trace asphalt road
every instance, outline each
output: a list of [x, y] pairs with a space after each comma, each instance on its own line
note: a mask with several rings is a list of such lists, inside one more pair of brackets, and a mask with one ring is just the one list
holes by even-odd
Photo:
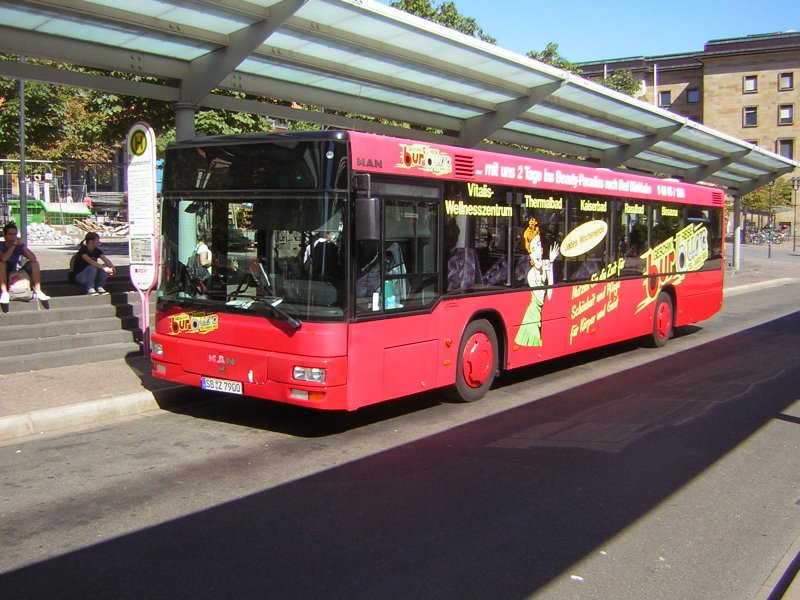
[[313, 412], [246, 399], [223, 397], [196, 402], [178, 411], [153, 413], [104, 427], [0, 446], [0, 598], [358, 598], [725, 599], [752, 599], [800, 534], [800, 314], [795, 309], [800, 285], [792, 284], [729, 296], [722, 313], [698, 327], [687, 328], [663, 350], [644, 349], [630, 343], [512, 373], [480, 403], [448, 404], [434, 392], [345, 415]]

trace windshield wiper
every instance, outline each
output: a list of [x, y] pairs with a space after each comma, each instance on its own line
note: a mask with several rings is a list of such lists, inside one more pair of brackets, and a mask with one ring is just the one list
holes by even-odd
[[253, 308], [263, 309], [271, 316], [276, 317], [287, 322], [292, 329], [297, 330], [301, 329], [302, 323], [277, 306], [284, 299], [271, 297], [262, 297], [262, 298], [228, 301], [227, 305], [247, 310]]
[[292, 329], [297, 330], [301, 328], [302, 324], [299, 320], [295, 319], [282, 309], [277, 306], [282, 300], [282, 298], [269, 298], [265, 297], [263, 298], [258, 298], [257, 300], [259, 307], [265, 307], [269, 313], [277, 317], [286, 321]]

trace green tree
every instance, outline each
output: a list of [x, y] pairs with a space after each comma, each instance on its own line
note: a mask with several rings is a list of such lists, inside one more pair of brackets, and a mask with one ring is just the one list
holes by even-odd
[[[25, 105], [26, 115], [25, 130], [26, 148], [30, 148], [31, 155], [40, 158], [50, 158], [46, 155], [36, 156], [56, 144], [63, 138], [63, 130], [68, 114], [68, 96], [62, 87], [32, 82], [25, 82]], [[19, 85], [17, 80], [0, 78], [0, 96], [5, 100], [0, 110], [0, 156], [19, 156], [19, 114], [20, 110]]]
[[390, 3], [392, 7], [436, 23], [492, 44], [496, 44], [496, 39], [486, 34], [473, 18], [462, 15], [458, 12], [454, 2], [445, 2], [435, 7], [430, 0], [397, 0]]
[[[132, 124], [137, 121], [145, 121], [153, 127], [159, 140], [158, 146], [161, 151], [168, 141], [174, 140], [174, 111], [171, 103], [146, 98], [26, 81], [25, 90], [26, 124], [25, 128], [26, 150], [29, 158], [61, 161], [66, 160], [75, 161], [81, 171], [85, 163], [100, 163], [110, 161], [116, 151], [124, 141]], [[267, 117], [232, 111], [201, 109], [198, 113], [195, 124], [196, 132], [208, 135], [263, 131], [273, 129]], [[0, 152], [2, 156], [15, 157], [19, 156], [19, 98], [17, 80], [0, 78]], [[93, 71], [79, 67], [44, 61], [32, 61], [54, 67], [158, 84], [159, 80], [115, 72]], [[215, 89], [214, 93], [242, 97], [239, 93]], [[4, 55], [0, 59], [15, 60], [14, 56]], [[274, 102], [260, 97], [261, 101]]]
[[[561, 69], [568, 72], [578, 75], [582, 75], [582, 70], [579, 65], [570, 61], [561, 55], [558, 51], [558, 43], [549, 42], [541, 52], [533, 51], [528, 51], [527, 56], [541, 62]], [[633, 76], [630, 70], [622, 70], [614, 73], [606, 78], [595, 78], [591, 80], [603, 86], [633, 97], [637, 96], [640, 90], [640, 84]]]
[[778, 178], [774, 182], [760, 187], [749, 193], [744, 195], [741, 200], [742, 206], [745, 210], [767, 213], [771, 205], [773, 213], [782, 207], [792, 206], [792, 187], [788, 178]]
[[527, 53], [527, 56], [538, 61], [561, 69], [575, 74], [579, 76], [582, 72], [579, 66], [563, 57], [558, 51], [558, 44], [553, 42], [549, 42], [542, 51], [536, 51], [532, 50]]
[[[90, 132], [93, 138], [114, 145], [125, 139], [132, 124], [136, 121], [142, 120], [150, 124], [158, 135], [174, 127], [174, 110], [170, 103], [163, 101], [134, 96], [120, 95], [114, 93], [101, 91], [90, 91], [87, 98], [88, 104], [87, 109], [98, 117], [96, 128]], [[151, 83], [159, 83], [153, 78], [132, 77], [123, 73], [113, 72], [109, 75], [120, 78]]]
[[640, 82], [636, 80], [630, 70], [623, 70], [615, 72], [606, 78], [594, 78], [593, 81], [603, 86], [633, 97], [637, 97], [641, 91], [641, 87]]

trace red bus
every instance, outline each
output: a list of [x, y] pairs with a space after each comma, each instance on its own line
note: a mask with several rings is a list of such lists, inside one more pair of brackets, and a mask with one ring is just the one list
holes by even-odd
[[[661, 347], [676, 328], [708, 318], [722, 307], [724, 193], [718, 189], [617, 171], [361, 133], [338, 131], [208, 137], [175, 143], [166, 152], [162, 194], [162, 245], [156, 325], [152, 337], [153, 375], [183, 384], [316, 408], [348, 410], [440, 387], [464, 402], [482, 398], [499, 372], [639, 336]], [[212, 263], [198, 276], [193, 264], [196, 248]]]

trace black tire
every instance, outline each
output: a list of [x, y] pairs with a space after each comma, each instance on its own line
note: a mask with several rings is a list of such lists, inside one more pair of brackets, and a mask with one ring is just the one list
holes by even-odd
[[653, 319], [653, 328], [649, 341], [651, 346], [659, 348], [664, 347], [673, 335], [674, 311], [673, 301], [670, 295], [665, 292], [661, 292], [656, 301]]
[[489, 322], [483, 319], [478, 319], [469, 323], [465, 329], [459, 347], [456, 368], [456, 382], [449, 390], [449, 396], [453, 399], [460, 402], [472, 402], [481, 399], [491, 387], [498, 370], [498, 346], [497, 337], [494, 329]]

